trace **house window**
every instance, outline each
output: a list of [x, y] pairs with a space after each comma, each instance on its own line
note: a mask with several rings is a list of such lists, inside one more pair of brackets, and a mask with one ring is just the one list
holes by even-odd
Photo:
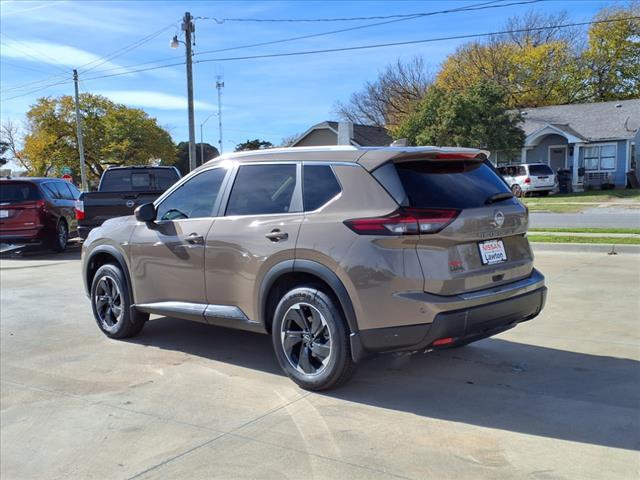
[[597, 145], [593, 146], [585, 147], [584, 152], [584, 166], [586, 170], [616, 170], [616, 145]]

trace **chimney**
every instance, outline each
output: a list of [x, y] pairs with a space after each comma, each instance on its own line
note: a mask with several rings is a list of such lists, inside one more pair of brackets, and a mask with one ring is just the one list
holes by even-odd
[[354, 127], [352, 122], [344, 121], [346, 122], [339, 122], [338, 126], [337, 145], [351, 145], [351, 141], [353, 138], [353, 131]]

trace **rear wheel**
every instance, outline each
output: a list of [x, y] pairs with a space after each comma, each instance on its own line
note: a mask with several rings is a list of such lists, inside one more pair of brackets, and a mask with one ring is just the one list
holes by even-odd
[[64, 252], [67, 246], [69, 234], [67, 223], [64, 219], [60, 219], [56, 227], [55, 237], [52, 243], [52, 248], [55, 252], [60, 253]]
[[341, 311], [329, 295], [313, 287], [302, 287], [292, 290], [283, 296], [275, 310], [272, 334], [274, 347], [277, 359], [284, 372], [302, 388], [318, 391], [336, 387], [345, 382], [353, 373], [355, 365], [351, 358], [348, 330]]
[[93, 278], [91, 292], [91, 300], [94, 317], [99, 327], [108, 337], [118, 339], [131, 337], [139, 333], [150, 316], [131, 309], [131, 301], [127, 284], [123, 272], [117, 265], [107, 264], [100, 267]]

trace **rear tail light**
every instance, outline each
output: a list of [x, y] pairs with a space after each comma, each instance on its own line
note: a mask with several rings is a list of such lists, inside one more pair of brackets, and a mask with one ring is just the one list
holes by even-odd
[[531, 183], [531, 179], [530, 177], [526, 177], [524, 180], [525, 185], [526, 184], [530, 184]]
[[432, 341], [432, 346], [440, 346], [449, 345], [455, 342], [453, 337], [447, 337], [445, 338], [438, 339], [433, 342]]
[[85, 216], [84, 208], [84, 204], [82, 200], [77, 200], [75, 203], [75, 212], [76, 220], [81, 221], [79, 220], [84, 220]]
[[406, 209], [402, 208], [392, 213], [379, 217], [355, 219], [348, 220], [343, 223], [355, 233], [362, 235], [381, 235], [385, 236], [404, 235], [430, 234], [439, 232], [451, 223], [459, 215], [459, 210], [453, 209]]

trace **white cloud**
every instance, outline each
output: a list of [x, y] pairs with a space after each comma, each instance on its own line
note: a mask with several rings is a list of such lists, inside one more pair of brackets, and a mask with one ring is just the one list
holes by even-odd
[[8, 39], [3, 39], [3, 45], [0, 51], [1, 56], [11, 58], [38, 63], [44, 63], [54, 65], [58, 65], [75, 68], [91, 63], [89, 67], [94, 66], [100, 62], [98, 69], [123, 68], [115, 63], [108, 61], [101, 63], [100, 56], [78, 48], [66, 45], [40, 41], [22, 41], [18, 42]]
[[[179, 110], [187, 108], [187, 98], [183, 96], [174, 95], [161, 92], [138, 90], [102, 90], [95, 92], [116, 102], [139, 107], [148, 108], [153, 108], [163, 110]], [[210, 103], [196, 100], [194, 104], [195, 109], [202, 110], [211, 110], [217, 107]]]

